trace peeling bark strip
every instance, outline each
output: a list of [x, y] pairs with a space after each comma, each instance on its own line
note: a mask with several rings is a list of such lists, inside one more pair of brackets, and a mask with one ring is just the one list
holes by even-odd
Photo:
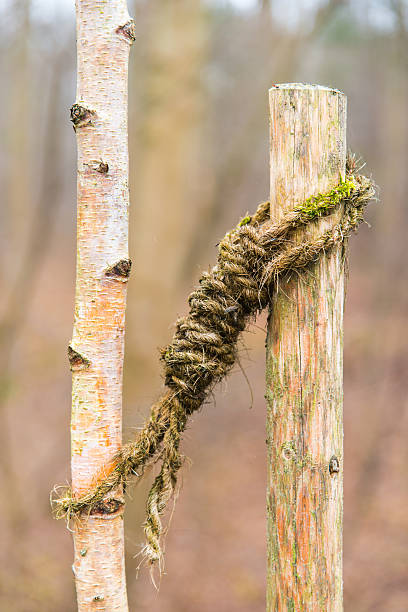
[[[77, 135], [78, 157], [78, 186], [77, 234], [78, 248], [74, 327], [70, 359], [73, 375], [71, 438], [73, 497], [80, 496], [106, 474], [122, 444], [121, 420], [126, 282], [106, 282], [106, 275], [126, 279], [131, 271], [128, 250], [128, 215], [127, 82], [128, 60], [133, 24], [129, 17], [125, 0], [76, 0], [78, 71], [76, 103], [71, 107], [71, 118]], [[101, 501], [92, 515], [84, 513], [74, 525], [75, 558], [73, 568], [75, 576], [79, 611], [112, 610], [124, 612], [128, 610], [125, 580], [123, 526], [123, 498], [120, 486]], [[108, 173], [109, 167], [105, 160], [115, 160], [114, 172]], [[72, 347], [81, 347], [81, 354]]]
[[[342, 374], [344, 281], [342, 251], [338, 248], [316, 263], [306, 278], [294, 277], [281, 288], [271, 304], [267, 343], [268, 455], [268, 575], [267, 612], [286, 611], [310, 611], [338, 612], [342, 611], [342, 474], [339, 466], [343, 464]], [[312, 194], [329, 190], [344, 177], [346, 156], [346, 97], [338, 91], [320, 87], [290, 84], [274, 86], [270, 91], [271, 149], [271, 216], [279, 218], [289, 209]], [[311, 239], [328, 226], [328, 221], [323, 219], [307, 230]]]

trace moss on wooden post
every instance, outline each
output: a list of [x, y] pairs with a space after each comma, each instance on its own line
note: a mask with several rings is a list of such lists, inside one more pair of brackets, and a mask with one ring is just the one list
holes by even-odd
[[[339, 249], [322, 258], [302, 280], [295, 275], [286, 283], [281, 283], [278, 294], [272, 299], [267, 342], [268, 456], [268, 570], [267, 611], [314, 611], [337, 612], [342, 610], [342, 486], [343, 452], [342, 380], [344, 278], [343, 269], [343, 252]], [[271, 168], [271, 215], [276, 218], [313, 194], [327, 191], [344, 178], [346, 155], [346, 97], [339, 91], [317, 86], [295, 84], [276, 85], [270, 90]], [[311, 237], [337, 220], [332, 217], [310, 226], [307, 231]]]

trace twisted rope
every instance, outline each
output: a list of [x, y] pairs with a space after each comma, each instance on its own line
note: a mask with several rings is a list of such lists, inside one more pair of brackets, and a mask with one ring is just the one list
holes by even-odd
[[[189, 297], [190, 313], [176, 322], [176, 330], [171, 344], [161, 352], [168, 392], [152, 407], [150, 416], [136, 440], [124, 445], [115, 460], [115, 466], [109, 475], [97, 479], [98, 484], [86, 494], [78, 498], [73, 497], [69, 488], [55, 503], [57, 517], [65, 516], [69, 519], [84, 513], [97, 512], [102, 501], [106, 502], [117, 488], [126, 484], [133, 475], [140, 477], [147, 465], [160, 460], [161, 468], [148, 495], [145, 525], [146, 542], [143, 552], [149, 564], [160, 563], [162, 558], [160, 540], [163, 531], [161, 517], [176, 487], [178, 473], [183, 463], [183, 457], [180, 453], [180, 443], [190, 415], [199, 409], [214, 385], [225, 377], [234, 365], [237, 357], [237, 342], [249, 319], [267, 306], [280, 278], [287, 277], [291, 272], [304, 270], [319, 258], [321, 254], [344, 242], [363, 220], [363, 210], [376, 193], [371, 179], [352, 173], [352, 159], [348, 165], [346, 180], [327, 193], [313, 196], [275, 222], [269, 221], [269, 201], [260, 204], [255, 214], [244, 218], [220, 243], [217, 265], [201, 276], [198, 287]], [[293, 243], [294, 231], [341, 209], [341, 220], [316, 238]]]

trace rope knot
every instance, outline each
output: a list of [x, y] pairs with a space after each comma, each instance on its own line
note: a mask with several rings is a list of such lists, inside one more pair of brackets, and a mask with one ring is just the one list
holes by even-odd
[[[145, 523], [146, 545], [142, 551], [150, 564], [161, 563], [162, 557], [160, 542], [162, 531], [161, 517], [177, 485], [177, 475], [184, 461], [180, 451], [181, 436], [185, 429], [190, 415], [199, 410], [214, 386], [230, 372], [237, 359], [237, 341], [249, 320], [268, 305], [271, 293], [277, 289], [277, 281], [293, 271], [302, 272], [324, 253], [346, 241], [351, 232], [356, 231], [362, 221], [364, 208], [375, 195], [374, 183], [369, 179], [356, 173], [356, 161], [351, 157], [347, 163], [346, 179], [327, 193], [314, 195], [276, 221], [269, 220], [269, 202], [261, 203], [254, 215], [247, 215], [220, 241], [217, 264], [200, 278], [198, 286], [189, 297], [190, 312], [177, 320], [172, 343], [162, 350], [160, 357], [164, 367], [165, 381], [168, 391], [152, 408], [150, 417], [140, 432], [137, 440], [126, 444], [116, 458], [116, 468], [91, 491], [79, 498], [73, 498], [69, 489], [55, 503], [57, 515], [71, 517], [95, 511], [114, 489], [124, 484], [134, 475], [141, 476], [146, 465], [161, 460], [161, 469], [154, 481], [147, 500], [147, 515]], [[339, 209], [342, 215], [339, 222], [316, 238], [293, 241], [294, 233]]]

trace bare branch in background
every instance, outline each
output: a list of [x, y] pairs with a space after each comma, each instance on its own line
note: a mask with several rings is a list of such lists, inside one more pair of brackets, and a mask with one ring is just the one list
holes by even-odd
[[258, 0], [259, 2], [260, 8], [262, 12], [265, 11], [270, 11], [271, 7], [271, 0]]
[[407, 34], [407, 24], [406, 24], [408, 8], [405, 0], [389, 0], [391, 10], [392, 10], [396, 18], [397, 25], [398, 27], [398, 31], [405, 37]]

